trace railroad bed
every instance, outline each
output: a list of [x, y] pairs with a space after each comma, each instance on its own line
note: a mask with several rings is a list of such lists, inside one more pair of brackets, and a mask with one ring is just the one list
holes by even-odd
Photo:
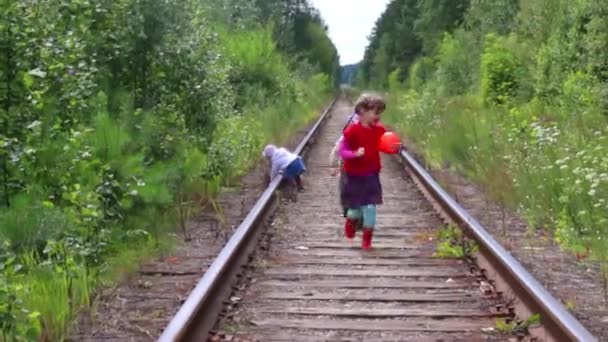
[[[384, 156], [382, 178], [385, 205], [380, 206], [372, 251], [361, 251], [359, 235], [352, 243], [343, 237], [343, 220], [338, 201], [337, 177], [331, 177], [327, 162], [329, 154], [351, 110], [350, 102], [339, 98], [312, 128], [296, 150], [298, 154], [306, 150], [308, 171], [305, 183], [306, 191], [294, 201], [276, 201], [280, 179], [273, 180], [244, 219], [161, 335], [159, 341], [344, 341], [505, 341], [516, 337], [498, 333], [497, 318], [520, 322], [537, 313], [543, 322], [525, 340], [542, 341], [598, 341], [554, 298], [472, 217], [454, 201], [408, 153], [402, 152], [400, 156], [407, 169], [394, 158]], [[446, 222], [458, 224], [480, 249], [474, 258], [475, 262], [434, 257], [439, 229], [446, 227]], [[521, 334], [521, 329], [505, 329], [513, 333]]]
[[240, 292], [232, 295], [231, 308], [218, 326], [216, 340], [251, 341], [308, 341], [315, 340], [412, 341], [439, 340], [450, 341], [480, 339], [482, 330], [494, 328], [497, 315], [495, 299], [485, 298], [480, 290], [480, 278], [471, 272], [471, 266], [464, 261], [433, 258], [436, 232], [444, 223], [395, 159], [387, 157], [383, 160], [382, 180], [385, 204], [379, 208], [377, 229], [374, 236], [372, 252], [365, 252], [360, 249], [360, 232], [352, 245], [343, 236], [343, 222], [338, 202], [337, 177], [332, 177], [327, 166], [328, 156], [352, 109], [347, 102], [338, 102], [332, 115], [323, 127], [307, 157], [306, 192], [298, 195], [297, 203], [284, 201], [267, 232], [267, 251], [258, 252]]

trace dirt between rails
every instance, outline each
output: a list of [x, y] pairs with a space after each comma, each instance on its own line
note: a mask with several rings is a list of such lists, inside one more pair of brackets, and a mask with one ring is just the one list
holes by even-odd
[[[211, 210], [204, 210], [187, 225], [189, 240], [182, 243], [168, 254], [141, 265], [138, 271], [127, 278], [116, 287], [104, 289], [96, 300], [92, 310], [81, 314], [71, 332], [70, 341], [155, 341], [186, 299], [199, 280], [256, 202], [267, 186], [267, 167], [262, 161], [242, 178], [238, 187], [222, 189], [219, 199], [219, 204], [223, 211], [222, 219]], [[294, 149], [304, 137], [314, 122], [308, 128], [300, 131], [285, 146], [290, 149]], [[179, 238], [183, 242], [183, 235], [179, 232]]]
[[[603, 280], [598, 263], [579, 260], [573, 255], [562, 250], [555, 242], [551, 234], [543, 230], [531, 232], [525, 220], [512, 211], [506, 210], [490, 198], [482, 188], [449, 168], [430, 169], [431, 174], [454, 199], [483, 225], [493, 236], [504, 247], [555, 297], [595, 336], [601, 341], [608, 341], [608, 302], [605, 296]], [[410, 149], [416, 154], [416, 149], [409, 145]], [[424, 159], [417, 154], [418, 161]]]

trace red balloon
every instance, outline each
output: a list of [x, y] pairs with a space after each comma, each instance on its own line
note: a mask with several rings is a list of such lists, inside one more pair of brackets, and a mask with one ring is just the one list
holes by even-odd
[[378, 147], [379, 151], [390, 154], [394, 154], [398, 153], [401, 145], [400, 139], [395, 133], [391, 132], [385, 132], [380, 139]]

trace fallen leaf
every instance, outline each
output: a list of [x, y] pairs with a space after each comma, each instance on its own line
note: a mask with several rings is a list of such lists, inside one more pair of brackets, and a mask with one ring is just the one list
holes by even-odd
[[179, 262], [179, 258], [174, 256], [175, 257], [170, 257], [166, 259], [166, 262], [173, 264], [175, 264]]

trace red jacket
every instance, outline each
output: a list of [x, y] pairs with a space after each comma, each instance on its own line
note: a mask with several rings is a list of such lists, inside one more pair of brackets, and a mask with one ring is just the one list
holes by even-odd
[[381, 137], [386, 131], [383, 125], [379, 123], [371, 126], [363, 126], [360, 122], [358, 123], [349, 125], [344, 132], [344, 144], [350, 151], [355, 151], [362, 147], [364, 148], [364, 155], [361, 157], [344, 160], [344, 169], [347, 174], [354, 175], [364, 176], [380, 172], [381, 168], [380, 153], [378, 149], [378, 145]]

